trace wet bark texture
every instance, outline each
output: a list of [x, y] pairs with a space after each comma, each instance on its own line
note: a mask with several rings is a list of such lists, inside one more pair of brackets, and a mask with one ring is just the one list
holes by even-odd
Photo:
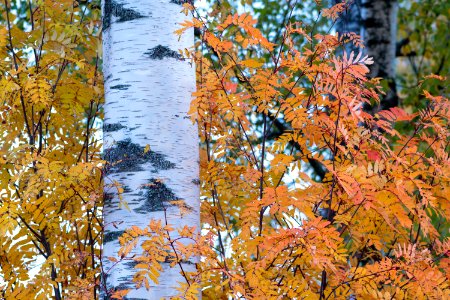
[[[104, 156], [107, 161], [105, 184], [104, 220], [105, 228], [103, 254], [104, 282], [109, 290], [131, 289], [126, 299], [155, 299], [168, 298], [177, 294], [178, 282], [183, 282], [179, 267], [171, 268], [166, 264], [157, 285], [152, 285], [148, 292], [145, 288], [135, 289], [132, 277], [136, 270], [130, 261], [121, 262], [109, 270], [113, 265], [106, 257], [110, 256], [117, 257], [119, 246], [117, 239], [125, 230], [133, 225], [144, 227], [148, 225], [151, 219], [158, 219], [165, 223], [165, 209], [168, 223], [177, 229], [185, 225], [199, 227], [198, 151], [198, 137], [196, 127], [187, 116], [191, 95], [195, 88], [195, 76], [194, 67], [179, 57], [178, 50], [193, 46], [193, 32], [188, 32], [179, 40], [173, 33], [185, 17], [180, 11], [179, 1], [163, 0], [103, 0], [102, 4], [103, 14], [103, 55], [105, 86]], [[122, 195], [131, 211], [119, 207], [119, 199], [116, 188], [109, 185], [117, 181], [124, 190]], [[174, 200], [184, 200], [190, 212], [181, 216], [179, 208], [170, 204]], [[191, 262], [186, 262], [184, 269], [190, 271], [194, 266]], [[146, 144], [150, 146], [150, 151], [145, 151]], [[172, 239], [178, 237], [174, 232]], [[135, 252], [141, 252], [139, 247]]]
[[[365, 46], [364, 53], [374, 58], [374, 63], [371, 67], [370, 77], [380, 77], [384, 79], [388, 82], [388, 89], [380, 104], [380, 108], [372, 108], [373, 113], [381, 109], [388, 109], [398, 105], [398, 97], [396, 92], [395, 77], [396, 39], [397, 25], [397, 18], [398, 4], [396, 0], [355, 0], [353, 3], [336, 25], [336, 29], [339, 33], [354, 32], [362, 36]], [[351, 48], [347, 50], [360, 51], [357, 49]]]

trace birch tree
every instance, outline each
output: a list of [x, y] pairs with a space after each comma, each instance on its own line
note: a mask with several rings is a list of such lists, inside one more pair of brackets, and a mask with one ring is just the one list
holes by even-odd
[[[356, 0], [350, 4], [337, 23], [336, 30], [341, 34], [353, 32], [360, 35], [364, 41], [365, 50], [364, 51], [369, 57], [373, 57], [375, 63], [371, 66], [369, 77], [380, 77], [386, 80], [388, 87], [386, 90], [386, 94], [381, 101], [380, 106], [381, 109], [388, 109], [398, 105], [398, 96], [396, 92], [395, 74], [396, 70], [395, 66], [396, 52], [397, 17], [398, 5], [397, 0], [378, 0], [374, 1], [360, 0]], [[358, 52], [355, 46], [352, 50]], [[344, 1], [334, 1], [339, 3]]]
[[[127, 297], [143, 299], [158, 299], [175, 295], [178, 282], [186, 281], [181, 273], [194, 268], [192, 262], [180, 263], [174, 267], [165, 262], [156, 286], [136, 288], [133, 279], [136, 262], [116, 257], [120, 247], [118, 239], [126, 229], [133, 226], [146, 227], [151, 220], [158, 220], [175, 228], [181, 228], [186, 225], [199, 227], [198, 148], [197, 129], [187, 116], [192, 92], [195, 87], [195, 71], [193, 65], [181, 57], [178, 50], [193, 46], [193, 32], [189, 31], [179, 39], [173, 34], [185, 16], [180, 13], [182, 1], [166, 0], [114, 1], [106, 0], [102, 2], [103, 18], [103, 49], [105, 88], [104, 152], [107, 163], [105, 182], [103, 272], [103, 287], [109, 291], [129, 289]], [[146, 251], [138, 246], [134, 251], [139, 252]], [[169, 238], [177, 239], [174, 231]]]

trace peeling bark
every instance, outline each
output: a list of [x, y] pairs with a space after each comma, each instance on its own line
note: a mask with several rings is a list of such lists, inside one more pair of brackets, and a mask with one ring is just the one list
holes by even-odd
[[[180, 13], [180, 7], [170, 0], [158, 0], [118, 1], [104, 0], [102, 5], [104, 26], [103, 41], [103, 50], [105, 87], [104, 156], [108, 163], [106, 170], [104, 218], [105, 229], [103, 253], [103, 266], [105, 271], [113, 265], [105, 257], [116, 256], [119, 249], [117, 238], [125, 229], [133, 225], [144, 227], [153, 219], [164, 220], [163, 208], [166, 209], [168, 221], [175, 229], [186, 225], [199, 227], [198, 145], [197, 129], [187, 117], [191, 95], [195, 88], [195, 68], [187, 61], [182, 60], [177, 50], [193, 46], [193, 31], [186, 33], [180, 40], [173, 34], [185, 16]], [[154, 299], [167, 298], [177, 294], [176, 288], [184, 279], [180, 274], [179, 267], [172, 268], [165, 264], [158, 285], [152, 285], [148, 292], [145, 288], [135, 289], [132, 280], [134, 264], [127, 261], [116, 265], [111, 272], [104, 277], [108, 290], [131, 289], [126, 299]], [[107, 187], [108, 182], [118, 181], [124, 189], [122, 195], [131, 210], [120, 209], [117, 190]], [[190, 212], [182, 216], [177, 206], [170, 205], [171, 200], [183, 199]], [[191, 261], [183, 264], [184, 270], [192, 270], [196, 267]], [[146, 145], [150, 145], [151, 151], [144, 152]], [[178, 237], [175, 232], [172, 238]]]

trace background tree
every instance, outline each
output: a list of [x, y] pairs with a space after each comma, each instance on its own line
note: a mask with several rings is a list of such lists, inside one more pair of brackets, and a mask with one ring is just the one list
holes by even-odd
[[[104, 288], [111, 291], [129, 289], [127, 297], [143, 299], [157, 299], [177, 295], [178, 282], [190, 282], [188, 272], [193, 270], [193, 259], [183, 261], [168, 257], [165, 251], [177, 249], [181, 238], [179, 232], [170, 230], [172, 228], [180, 230], [187, 225], [199, 228], [198, 145], [197, 130], [187, 116], [191, 95], [195, 87], [195, 68], [177, 51], [193, 46], [193, 31], [178, 40], [173, 33], [186, 16], [180, 13], [182, 6], [176, 0], [146, 1], [103, 1], [103, 30], [105, 89], [105, 104], [104, 135], [105, 157], [107, 161], [105, 183], [103, 269]], [[147, 241], [140, 241], [137, 253], [144, 252], [141, 256], [129, 259], [130, 246], [119, 250], [124, 241], [138, 236], [127, 232], [118, 240], [125, 230], [149, 225], [151, 220], [152, 224]], [[135, 281], [142, 282], [141, 288], [135, 288]], [[156, 279], [160, 273], [156, 285], [149, 280]], [[157, 230], [159, 224], [163, 230]], [[135, 267], [140, 270], [135, 274]]]
[[[336, 31], [342, 34], [353, 32], [361, 36], [364, 43], [364, 53], [373, 58], [374, 63], [370, 68], [370, 78], [379, 77], [384, 79], [384, 85], [386, 93], [381, 100], [380, 107], [373, 107], [371, 111], [375, 112], [381, 109], [388, 109], [399, 105], [395, 78], [396, 70], [397, 23], [398, 5], [398, 0], [377, 0], [373, 1], [357, 0], [355, 1], [335, 1], [343, 4], [347, 2], [346, 9], [336, 24]], [[353, 47], [347, 50], [359, 51]]]

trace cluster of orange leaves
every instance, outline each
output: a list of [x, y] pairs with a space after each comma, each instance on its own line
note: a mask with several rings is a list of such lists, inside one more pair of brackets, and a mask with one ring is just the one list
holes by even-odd
[[[184, 23], [180, 33], [188, 27], [197, 27], [203, 34], [198, 46], [201, 51], [188, 56], [197, 64], [198, 83], [191, 108], [192, 119], [198, 123], [202, 143], [201, 160], [202, 204], [201, 212], [203, 236], [195, 238], [191, 233], [183, 237], [191, 240], [189, 246], [177, 245], [170, 256], [173, 264], [184, 261], [194, 254], [202, 257], [197, 266], [197, 271], [185, 274], [186, 281], [180, 288], [180, 298], [194, 299], [199, 285], [205, 299], [361, 299], [445, 299], [450, 297], [449, 276], [449, 258], [450, 244], [448, 233], [450, 183], [449, 130], [450, 102], [444, 96], [434, 96], [423, 90], [427, 103], [426, 108], [417, 112], [407, 111], [397, 107], [371, 115], [362, 108], [366, 105], [376, 105], [382, 96], [378, 79], [368, 79], [369, 66], [374, 61], [360, 53], [346, 53], [343, 46], [349, 42], [360, 45], [360, 38], [352, 33], [345, 36], [310, 34], [299, 24], [287, 24], [281, 45], [270, 43], [254, 26], [256, 21], [248, 14], [226, 16], [212, 30], [191, 5], [185, 4], [186, 10], [194, 11], [195, 20]], [[325, 168], [325, 177], [317, 181], [310, 167], [312, 160]], [[323, 13], [334, 20], [346, 6], [338, 5]], [[281, 123], [285, 130], [275, 139], [269, 137]], [[412, 130], [398, 130], [396, 126], [404, 122], [411, 124]], [[431, 75], [424, 80], [445, 80], [439, 76]], [[268, 54], [271, 60], [263, 61], [263, 54]], [[256, 128], [255, 120], [262, 124]]]

